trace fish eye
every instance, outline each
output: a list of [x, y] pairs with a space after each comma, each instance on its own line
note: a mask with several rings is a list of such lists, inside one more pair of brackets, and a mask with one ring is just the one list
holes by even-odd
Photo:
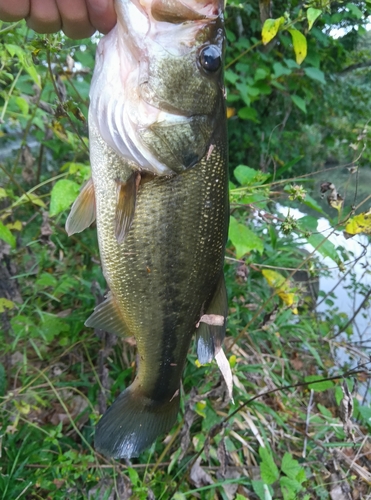
[[214, 45], [209, 46], [205, 47], [201, 50], [199, 58], [200, 63], [203, 69], [209, 72], [216, 72], [220, 68], [221, 64], [221, 55], [220, 51], [218, 47]]

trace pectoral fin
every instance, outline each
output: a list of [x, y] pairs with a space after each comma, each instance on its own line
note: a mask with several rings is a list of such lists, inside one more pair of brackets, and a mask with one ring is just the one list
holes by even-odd
[[76, 200], [73, 204], [65, 225], [66, 231], [69, 236], [73, 234], [81, 232], [92, 224], [96, 217], [95, 198], [94, 187], [92, 179], [89, 179], [82, 189]]
[[221, 348], [225, 336], [226, 326], [226, 319], [228, 311], [228, 305], [225, 283], [223, 274], [217, 286], [214, 296], [205, 314], [200, 319], [196, 335], [197, 351], [198, 360], [202, 364], [210, 362], [217, 355]]
[[91, 316], [86, 320], [85, 325], [86, 326], [103, 330], [116, 335], [127, 336], [127, 331], [124, 320], [121, 314], [115, 299], [110, 293], [106, 300], [97, 306]]
[[116, 195], [117, 203], [116, 207], [115, 232], [116, 238], [118, 243], [121, 244], [129, 230], [132, 223], [135, 211], [137, 192], [140, 184], [141, 176], [139, 172], [134, 172], [126, 182], [119, 180], [116, 181], [117, 185], [117, 191]]

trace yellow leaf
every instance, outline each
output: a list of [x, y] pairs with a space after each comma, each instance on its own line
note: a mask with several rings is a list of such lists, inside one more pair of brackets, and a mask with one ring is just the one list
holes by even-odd
[[234, 369], [234, 367], [237, 363], [237, 359], [236, 355], [231, 355], [229, 359], [229, 363], [232, 369], [233, 367]]
[[7, 229], [21, 231], [22, 229], [22, 225], [21, 221], [18, 220], [13, 223], [10, 223], [5, 226], [9, 228]]
[[2, 198], [6, 198], [7, 196], [5, 189], [0, 187], [0, 199]]
[[273, 19], [266, 19], [263, 26], [262, 31], [262, 41], [263, 45], [267, 45], [276, 35], [280, 27], [284, 22], [285, 21], [284, 17], [279, 17], [281, 18]]
[[286, 279], [283, 275], [275, 271], [265, 269], [261, 271], [270, 286], [275, 289], [276, 293], [287, 306], [291, 308], [294, 314], [299, 314], [296, 306], [298, 299], [297, 295], [291, 291], [290, 281]]
[[206, 407], [206, 403], [202, 401], [196, 403], [195, 408], [196, 413], [200, 415], [200, 416], [204, 418], [206, 417], [206, 413], [205, 411]]
[[349, 219], [346, 225], [344, 235], [347, 239], [355, 235], [360, 233], [371, 234], [371, 207], [368, 211], [355, 216]]
[[337, 195], [336, 199], [330, 198], [329, 196], [328, 201], [331, 207], [336, 209], [339, 213], [340, 215], [340, 212], [343, 206], [344, 200], [340, 195]]
[[283, 287], [286, 281], [286, 278], [279, 273], [278, 272], [266, 269], [263, 269], [262, 272], [263, 275], [267, 281], [269, 285], [273, 288], [279, 288]]
[[40, 197], [32, 193], [25, 193], [12, 205], [15, 206], [25, 203], [30, 202], [41, 207], [46, 208], [45, 204]]
[[31, 409], [31, 407], [29, 403], [25, 403], [27, 402], [20, 400], [22, 401], [14, 401], [14, 403], [17, 409], [21, 414], [26, 415], [30, 413]]
[[10, 310], [14, 308], [14, 303], [11, 301], [5, 298], [0, 298], [0, 313], [4, 313], [6, 309], [8, 309]]
[[226, 109], [227, 115], [227, 119], [228, 119], [235, 115], [236, 111], [235, 108], [227, 107], [227, 111]]
[[293, 46], [296, 58], [296, 60], [297, 64], [301, 64], [307, 55], [307, 41], [304, 35], [299, 31], [295, 29], [290, 29], [287, 31], [289, 31], [292, 37]]

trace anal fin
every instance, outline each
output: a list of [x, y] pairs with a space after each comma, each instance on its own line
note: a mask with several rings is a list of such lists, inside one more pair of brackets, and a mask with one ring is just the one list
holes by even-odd
[[228, 310], [228, 304], [224, 276], [222, 275], [216, 288], [214, 295], [206, 312], [201, 318], [198, 326], [196, 334], [197, 354], [199, 362], [203, 364], [210, 362], [217, 355], [221, 348], [225, 336], [226, 326], [226, 321]]
[[128, 335], [124, 320], [121, 314], [118, 306], [112, 294], [109, 294], [106, 300], [97, 306], [91, 316], [85, 321], [85, 326], [100, 329], [116, 335], [126, 336]]
[[94, 187], [92, 178], [91, 177], [83, 187], [77, 198], [73, 204], [65, 226], [66, 231], [69, 236], [73, 234], [81, 232], [92, 224], [96, 217], [95, 198]]
[[137, 193], [141, 179], [141, 176], [139, 172], [134, 172], [125, 183], [117, 178], [116, 183], [117, 187], [116, 202], [115, 235], [118, 243], [121, 244], [129, 230], [132, 223], [135, 211]]

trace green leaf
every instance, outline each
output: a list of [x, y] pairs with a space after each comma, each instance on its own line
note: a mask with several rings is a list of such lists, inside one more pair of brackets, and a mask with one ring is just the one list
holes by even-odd
[[255, 83], [253, 88], [257, 90], [258, 90], [259, 94], [268, 95], [270, 95], [272, 91], [272, 90], [271, 86], [266, 83], [262, 81], [259, 81]]
[[296, 479], [299, 473], [302, 468], [297, 460], [293, 459], [292, 455], [291, 454], [286, 452], [283, 457], [281, 467], [282, 472], [284, 472], [289, 478]]
[[262, 80], [263, 80], [267, 77], [268, 73], [268, 72], [266, 69], [262, 68], [257, 68], [256, 72], [255, 70], [254, 79], [255, 81]]
[[77, 174], [81, 176], [84, 181], [88, 180], [91, 176], [91, 170], [90, 165], [82, 164], [84, 163], [72, 162], [67, 162], [61, 167], [61, 171], [68, 171], [70, 174], [75, 175]]
[[353, 3], [349, 3], [345, 5], [347, 6], [346, 7], [352, 15], [353, 16], [358, 19], [361, 19], [363, 16], [363, 14], [359, 7]]
[[225, 80], [234, 85], [237, 81], [239, 77], [239, 75], [233, 71], [231, 70], [226, 70], [224, 76], [225, 76]]
[[316, 231], [318, 223], [318, 219], [314, 217], [310, 216], [305, 216], [297, 220], [298, 223], [303, 230], [310, 231]]
[[296, 58], [296, 60], [297, 64], [301, 64], [304, 60], [307, 54], [307, 41], [305, 36], [299, 31], [295, 29], [291, 29], [287, 30], [289, 31], [292, 37], [293, 46]]
[[312, 346], [310, 342], [303, 342], [303, 345], [310, 351], [317, 362], [319, 367], [324, 369], [325, 368], [322, 360], [320, 355], [316, 349]]
[[235, 169], [233, 173], [239, 183], [243, 186], [249, 186], [258, 183], [264, 182], [269, 175], [256, 170], [247, 166], [243, 165], [238, 165]]
[[251, 481], [254, 492], [256, 493], [260, 500], [272, 500], [272, 497], [273, 491], [271, 487], [267, 485], [261, 480], [253, 480]]
[[262, 33], [262, 41], [263, 45], [267, 45], [276, 35], [281, 25], [284, 24], [285, 20], [283, 16], [282, 17], [275, 19], [266, 19], [263, 26]]
[[252, 251], [257, 251], [261, 254], [263, 253], [264, 247], [263, 241], [252, 231], [243, 224], [238, 223], [236, 219], [232, 215], [230, 218], [229, 234], [229, 238], [232, 244], [236, 250], [236, 258], [239, 259], [243, 257], [246, 253], [250, 253]]
[[266, 448], [260, 447], [259, 450], [259, 454], [262, 460], [260, 466], [261, 476], [263, 481], [267, 484], [272, 484], [278, 479], [279, 475], [279, 471], [275, 463], [271, 454]]
[[359, 406], [358, 409], [360, 415], [364, 423], [368, 425], [369, 426], [371, 426], [371, 408], [367, 406]]
[[75, 200], [80, 190], [80, 186], [76, 183], [67, 179], [63, 179], [56, 182], [51, 192], [51, 198], [49, 214], [51, 217], [54, 216], [70, 207]]
[[319, 403], [318, 402], [317, 406], [321, 414], [329, 418], [333, 418], [333, 416], [330, 410], [329, 410], [325, 407]]
[[314, 67], [307, 67], [303, 69], [305, 70], [304, 71], [307, 76], [313, 80], [319, 81], [320, 83], [325, 84], [326, 84], [325, 76], [323, 72], [319, 69]]
[[57, 278], [50, 273], [45, 272], [41, 274], [41, 276], [37, 279], [36, 283], [37, 285], [45, 287], [56, 287], [58, 283], [58, 282]]
[[310, 7], [309, 9], [308, 7], [307, 13], [308, 27], [310, 31], [313, 26], [313, 25], [317, 18], [321, 15], [322, 11], [319, 9], [315, 9], [317, 8]]
[[248, 87], [246, 84], [247, 83], [239, 83], [239, 82], [235, 84], [237, 90], [239, 91], [240, 97], [244, 102], [247, 106], [250, 106], [251, 102], [250, 96], [249, 96], [247, 91]]
[[321, 206], [317, 203], [318, 202], [307, 193], [305, 199], [304, 198], [303, 204], [309, 207], [326, 216], [325, 212], [324, 211]]
[[284, 500], [294, 500], [298, 499], [296, 493], [303, 489], [300, 483], [294, 479], [287, 477], [284, 476], [280, 478], [280, 485]]
[[31, 61], [31, 58], [27, 56], [26, 52], [19, 45], [9, 44], [5, 44], [6, 49], [12, 57], [17, 56], [21, 64], [31, 77], [34, 82], [40, 87], [40, 79], [37, 71], [35, 67]]
[[55, 337], [61, 333], [68, 332], [70, 328], [66, 321], [53, 315], [45, 314], [42, 321], [39, 326], [39, 332], [47, 343], [52, 342]]
[[15, 98], [15, 101], [21, 111], [21, 113], [25, 116], [27, 116], [29, 111], [29, 105], [27, 101], [23, 98], [19, 96]]
[[140, 483], [140, 479], [138, 474], [136, 470], [130, 467], [127, 469], [128, 473], [128, 474], [133, 485], [136, 486]]
[[19, 45], [9, 44], [4, 44], [5, 47], [11, 56], [14, 57], [15, 55], [19, 58], [17, 59], [23, 60], [25, 56], [25, 52], [24, 51]]
[[[323, 381], [311, 384], [308, 385], [309, 389], [313, 389], [316, 392], [321, 392], [326, 390], [332, 388], [334, 384], [331, 380], [325, 380], [327, 381]], [[323, 379], [324, 377], [320, 375], [312, 375], [305, 377], [305, 382], [313, 382], [318, 381]]]
[[4, 241], [8, 244], [13, 248], [15, 248], [16, 244], [16, 240], [15, 236], [11, 233], [10, 229], [7, 227], [0, 221], [0, 239]]
[[291, 98], [295, 105], [301, 110], [305, 113], [307, 113], [305, 101], [303, 99], [296, 95], [291, 95]]
[[331, 258], [335, 263], [338, 263], [340, 259], [335, 247], [333, 243], [331, 242], [321, 234], [312, 234], [306, 239], [322, 256]]
[[260, 93], [260, 89], [254, 86], [247, 86], [246, 89], [247, 93], [252, 97], [257, 97]]
[[253, 121], [257, 123], [260, 123], [258, 119], [257, 118], [258, 115], [256, 110], [254, 108], [247, 106], [245, 106], [238, 111], [238, 115], [241, 119], [245, 120], [249, 120]]
[[288, 68], [282, 65], [282, 63], [278, 62], [276, 62], [273, 64], [274, 76], [277, 78], [284, 75], [288, 75], [292, 73], [291, 69]]

